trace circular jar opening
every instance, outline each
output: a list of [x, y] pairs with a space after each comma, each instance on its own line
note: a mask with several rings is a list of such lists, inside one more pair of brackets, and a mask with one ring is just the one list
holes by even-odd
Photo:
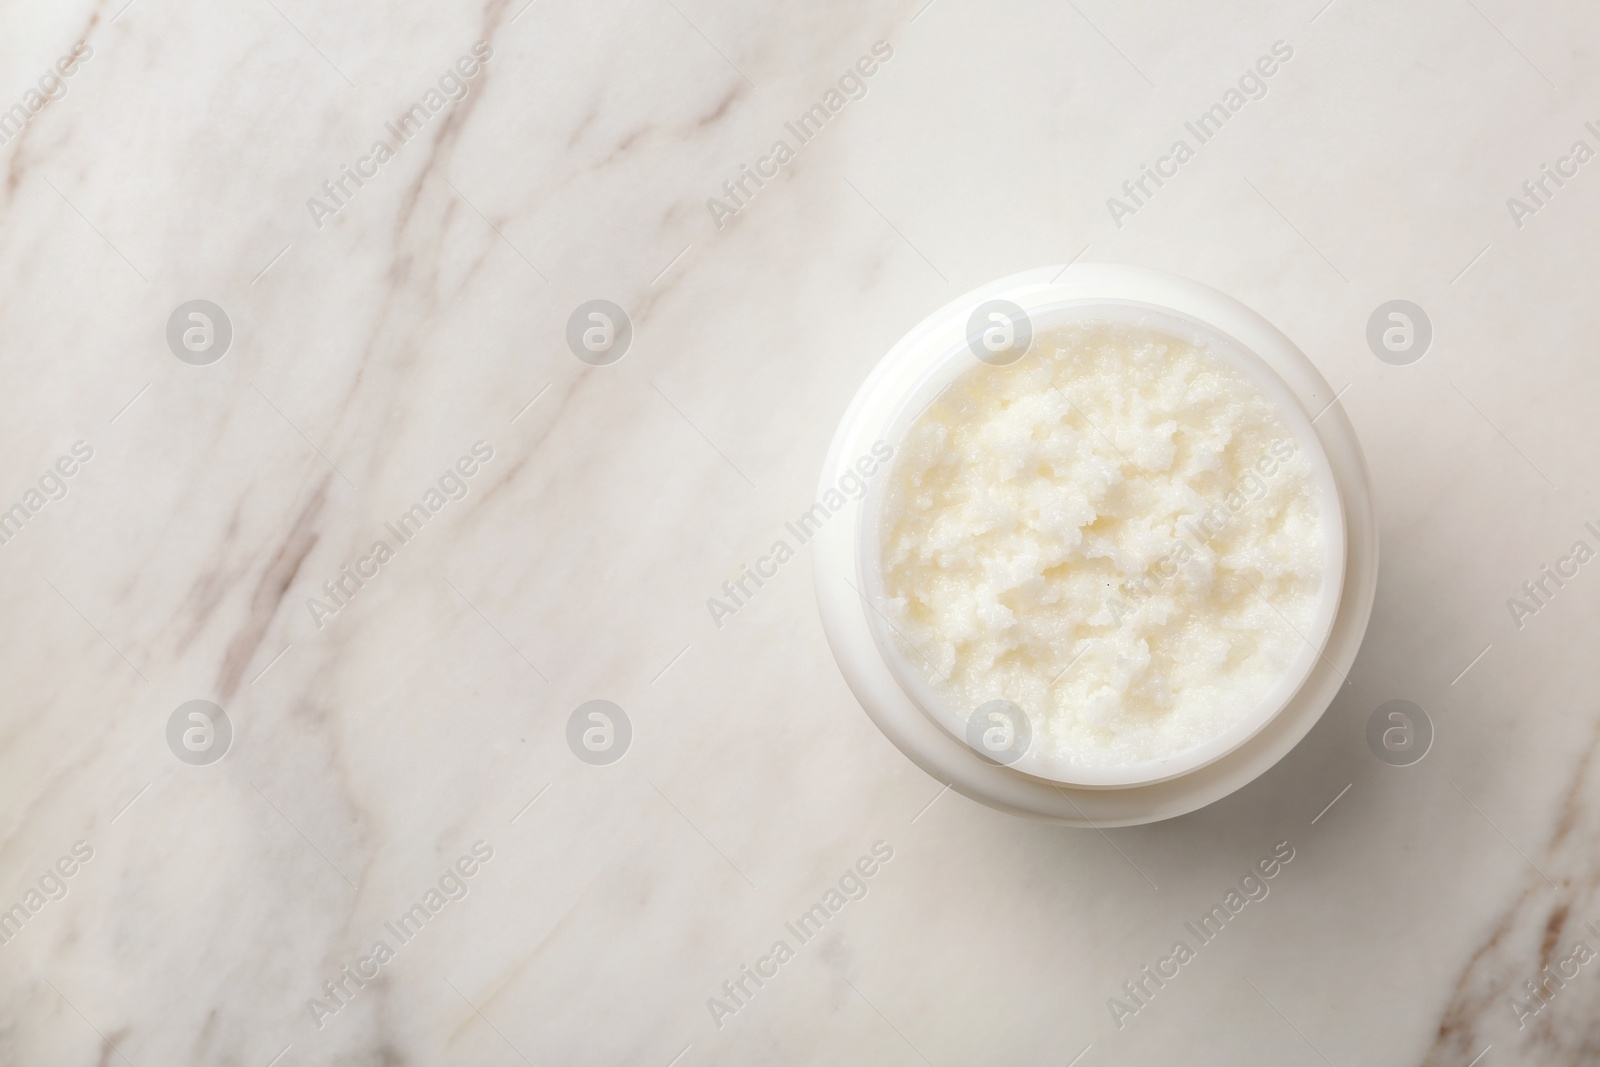
[[926, 716], [986, 761], [1038, 778], [1084, 788], [1125, 788], [1169, 780], [1220, 759], [1259, 733], [1302, 687], [1329, 639], [1344, 582], [1346, 530], [1338, 486], [1318, 436], [1284, 379], [1246, 347], [1196, 316], [1132, 300], [1093, 298], [1020, 305], [1000, 299], [979, 305], [968, 321], [924, 333], [883, 439], [894, 451], [883, 472], [868, 482], [855, 554], [872, 639], [900, 688]]

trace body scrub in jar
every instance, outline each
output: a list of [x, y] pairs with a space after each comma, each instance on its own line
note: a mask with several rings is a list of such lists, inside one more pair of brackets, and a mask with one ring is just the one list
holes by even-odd
[[887, 479], [879, 520], [883, 610], [921, 684], [939, 702], [979, 719], [980, 732], [1023, 728], [1036, 763], [1059, 774], [1168, 761], [1238, 728], [1305, 655], [1325, 580], [1325, 545], [1314, 473], [1277, 403], [1205, 340], [1184, 338], [1169, 323], [1133, 321], [1086, 321], [1035, 334], [1026, 355], [1001, 367], [976, 360], [908, 426]]
[[[994, 806], [1076, 822], [1139, 822], [1197, 808], [1258, 775], [1307, 732], [1342, 683], [1369, 614], [1376, 571], [1376, 534], [1360, 449], [1324, 381], [1288, 341], [1250, 311], [1197, 284], [1133, 268], [1087, 267], [1010, 278], [942, 309], [901, 342], [864, 386], [833, 445], [832, 464], [875, 441], [894, 450], [852, 517], [820, 538], [815, 566], [825, 627], [848, 681], [885, 734], [938, 778]], [[1355, 497], [1358, 536], [1351, 536], [1349, 497]]]

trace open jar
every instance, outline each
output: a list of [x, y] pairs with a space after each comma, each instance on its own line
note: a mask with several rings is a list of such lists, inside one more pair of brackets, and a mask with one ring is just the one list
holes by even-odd
[[1087, 265], [1029, 271], [975, 290], [927, 317], [888, 353], [857, 393], [836, 434], [821, 476], [825, 491], [867, 460], [864, 491], [813, 542], [817, 597], [827, 637], [851, 689], [886, 736], [935, 778], [992, 807], [1076, 824], [1119, 825], [1172, 817], [1216, 800], [1261, 774], [1306, 734], [1343, 684], [1370, 615], [1377, 574], [1377, 535], [1365, 465], [1353, 430], [1321, 375], [1287, 338], [1246, 307], [1198, 283], [1139, 268]]

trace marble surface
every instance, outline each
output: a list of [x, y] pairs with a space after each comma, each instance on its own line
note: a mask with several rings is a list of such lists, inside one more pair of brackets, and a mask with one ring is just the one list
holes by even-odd
[[[1111, 4], [1107, 0], [738, 6], [689, 0], [412, 5], [69, 0], [9, 6], [0, 47], [0, 109], [19, 104], [0, 150], [0, 506], [24, 509], [0, 551], [0, 908], [0, 1062], [23, 1065], [1008, 1064], [1578, 1064], [1599, 1056], [1600, 912], [1600, 719], [1591, 674], [1600, 564], [1585, 565], [1519, 619], [1506, 603], [1600, 524], [1594, 463], [1600, 165], [1571, 158], [1575, 140], [1600, 149], [1600, 14], [1587, 5], [1467, 0]], [[1319, 364], [1363, 438], [1382, 518], [1383, 570], [1370, 632], [1345, 693], [1282, 764], [1233, 796], [1183, 819], [1105, 833], [1020, 821], [946, 792], [879, 736], [844, 686], [819, 630], [806, 558], [791, 564], [719, 628], [705, 602], [812, 499], [822, 453], [846, 402], [887, 346], [935, 306], [994, 277], [1076, 257], [1165, 268], [1223, 288], [1271, 318]], [[1124, 992], [1274, 848], [1294, 855], [1253, 902], [1146, 999]], [[568, 316], [594, 298], [626, 308], [634, 337], [619, 363], [591, 367], [567, 349]], [[1399, 698], [1424, 708], [1436, 737], [1421, 763], [1389, 766], [1365, 742], [1373, 709]], [[1426, 310], [1435, 338], [1418, 363], [1382, 363], [1364, 336], [1374, 308], [1401, 297]], [[589, 699], [614, 701], [633, 727], [624, 758], [592, 766], [568, 748], [568, 717]], [[203, 366], [175, 358], [168, 319], [189, 300], [213, 301], [233, 326], [227, 354]], [[174, 709], [198, 699], [223, 707], [233, 734], [220, 761], [192, 765], [167, 740]], [[1281, 40], [1293, 53], [1204, 145], [1185, 130]], [[805, 144], [786, 130], [881, 41], [891, 53]], [[1130, 214], [1106, 204], [1183, 136], [1199, 147]], [[747, 165], [779, 172], [724, 212], [706, 204]], [[1549, 163], [1571, 174], [1518, 213], [1506, 202]], [[323, 592], [348, 566], [372, 575], [343, 606]], [[432, 517], [402, 545], [386, 528], [420, 501]], [[805, 939], [785, 925], [836, 898], [839, 910]]]

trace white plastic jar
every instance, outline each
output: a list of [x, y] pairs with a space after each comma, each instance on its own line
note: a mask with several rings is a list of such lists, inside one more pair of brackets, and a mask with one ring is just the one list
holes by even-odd
[[[856, 394], [834, 438], [820, 480], [825, 493], [865, 465], [875, 471], [859, 500], [849, 500], [813, 541], [816, 591], [825, 631], [846, 680], [868, 714], [891, 741], [932, 776], [971, 797], [1002, 810], [1080, 825], [1126, 825], [1168, 818], [1199, 808], [1243, 786], [1281, 758], [1310, 730], [1345, 681], [1371, 613], [1377, 577], [1377, 530], [1365, 464], [1352, 427], [1324, 379], [1293, 343], [1250, 309], [1206, 286], [1163, 273], [1124, 266], [1091, 264], [1038, 269], [997, 281], [954, 300], [916, 326], [882, 360]], [[1316, 542], [1322, 584], [1293, 658], [1260, 697], [1213, 735], [1160, 758], [1088, 766], [1055, 758], [1042, 747], [1006, 753], [985, 750], [974, 723], [975, 712], [936, 692], [890, 615], [882, 556], [885, 498], [907, 433], [934, 401], [985, 363], [1000, 366], [1039, 355], [1032, 344], [1071, 328], [1102, 325], [1151, 330], [1194, 344], [1241, 374], [1270, 400], [1306, 462], [1320, 520]], [[1018, 724], [1025, 743], [1030, 732], [1026, 714]]]

